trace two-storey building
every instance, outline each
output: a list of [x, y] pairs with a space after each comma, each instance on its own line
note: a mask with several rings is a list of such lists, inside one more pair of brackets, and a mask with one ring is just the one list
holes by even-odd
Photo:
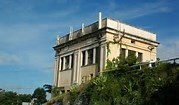
[[[57, 38], [57, 45], [53, 48], [56, 52], [55, 60], [54, 79], [54, 84], [55, 86], [64, 88], [65, 91], [69, 89], [72, 85], [79, 85], [84, 82], [87, 81], [96, 76], [105, 69], [107, 59], [111, 60], [112, 59], [120, 55], [126, 57], [131, 54], [135, 54], [139, 61], [143, 62], [156, 61], [156, 48], [159, 44], [156, 40], [156, 34], [137, 28], [133, 26], [128, 25], [119, 21], [108, 18], [102, 19], [100, 12], [98, 21], [92, 24], [85, 27], [82, 24], [82, 28], [76, 31], [72, 32], [72, 31], [68, 34], [62, 37]], [[110, 53], [107, 57], [107, 42], [115, 42], [120, 44], [109, 44]]]

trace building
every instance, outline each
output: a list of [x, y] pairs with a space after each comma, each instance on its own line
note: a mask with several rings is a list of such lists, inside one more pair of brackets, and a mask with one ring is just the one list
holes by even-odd
[[[57, 44], [54, 48], [55, 52], [56, 50], [54, 77], [54, 85], [63, 88], [66, 92], [73, 85], [78, 85], [84, 82], [89, 80], [97, 75], [105, 69], [107, 59], [111, 60], [115, 57], [119, 56], [121, 53], [121, 56], [126, 57], [131, 54], [135, 54], [139, 61], [143, 62], [156, 61], [156, 48], [159, 44], [156, 40], [156, 34], [143, 30], [109, 18], [101, 19], [101, 13], [99, 13], [99, 19], [97, 22], [85, 27], [82, 23], [82, 28], [76, 31], [70, 31], [70, 33], [62, 37], [57, 37]], [[114, 42], [120, 44], [109, 44], [110, 52], [107, 56], [107, 42]]]

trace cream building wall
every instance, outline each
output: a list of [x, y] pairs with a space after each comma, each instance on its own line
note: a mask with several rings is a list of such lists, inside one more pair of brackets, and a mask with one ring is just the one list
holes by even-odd
[[[72, 32], [69, 34], [63, 37], [59, 38], [57, 38], [57, 45], [53, 48], [56, 52], [55, 66], [54, 73], [54, 85], [60, 87], [64, 87], [64, 90], [69, 90], [69, 88], [73, 85], [78, 85], [95, 77], [101, 72], [105, 69], [107, 59], [108, 59], [112, 60], [115, 56], [116, 57], [120, 55], [120, 50], [121, 48], [125, 49], [126, 53], [126, 58], [128, 54], [129, 49], [136, 52], [136, 56], [138, 56], [138, 52], [143, 54], [142, 55], [142, 62], [146, 62], [151, 60], [155, 61], [156, 59], [156, 48], [159, 44], [156, 40], [156, 34], [151, 33], [126, 24], [120, 22], [112, 19], [107, 18], [103, 19], [103, 20], [99, 18], [99, 22], [96, 22], [79, 30]], [[121, 37], [121, 41], [117, 43], [122, 43], [120, 47], [120, 44], [110, 44], [109, 47], [111, 52], [108, 57], [107, 54], [107, 43], [109, 42], [113, 42], [116, 40], [120, 39]], [[153, 48], [152, 50], [149, 50], [149, 46]], [[135, 41], [132, 44], [131, 41]]]

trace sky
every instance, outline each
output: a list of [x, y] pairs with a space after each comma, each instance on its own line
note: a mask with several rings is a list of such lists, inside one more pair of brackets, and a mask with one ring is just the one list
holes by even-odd
[[88, 0], [90, 1], [84, 0], [0, 0], [0, 88], [17, 92], [19, 93], [32, 94], [37, 87], [41, 87], [45, 84], [53, 84], [53, 75], [55, 52], [53, 49], [56, 43], [56, 39], [57, 35], [63, 36], [69, 33], [69, 28], [71, 25], [75, 31], [80, 28], [82, 23], [88, 25], [98, 20], [98, 12], [102, 12], [102, 17], [104, 18], [109, 17], [134, 26], [150, 31], [157, 34], [157, 40], [160, 44], [157, 49], [157, 56], [161, 59], [165, 59], [179, 57], [179, 0]]

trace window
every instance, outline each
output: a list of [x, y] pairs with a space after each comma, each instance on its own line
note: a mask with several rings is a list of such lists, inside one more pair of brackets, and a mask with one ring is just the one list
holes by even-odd
[[63, 57], [61, 57], [61, 66], [60, 70], [63, 70]]
[[135, 56], [136, 52], [131, 50], [128, 50], [128, 56]]
[[96, 62], [94, 62], [98, 64], [99, 62], [99, 58], [100, 54], [99, 51], [99, 47], [96, 47]]
[[143, 54], [139, 52], [138, 53], [138, 62], [142, 62], [143, 58]]
[[122, 47], [121, 52], [121, 58], [124, 59], [125, 59], [126, 53], [126, 49], [123, 49]]
[[91, 80], [93, 78], [93, 74], [90, 74]]
[[69, 69], [69, 65], [70, 67], [69, 62], [69, 56], [66, 56], [65, 59], [65, 69]]
[[82, 66], [86, 65], [85, 64], [85, 51], [82, 51]]
[[131, 43], [135, 44], [135, 39], [134, 41], [132, 38]]
[[72, 54], [71, 57], [71, 68], [73, 68], [74, 62], [74, 54]]
[[88, 52], [88, 65], [93, 64], [93, 49], [89, 49]]

